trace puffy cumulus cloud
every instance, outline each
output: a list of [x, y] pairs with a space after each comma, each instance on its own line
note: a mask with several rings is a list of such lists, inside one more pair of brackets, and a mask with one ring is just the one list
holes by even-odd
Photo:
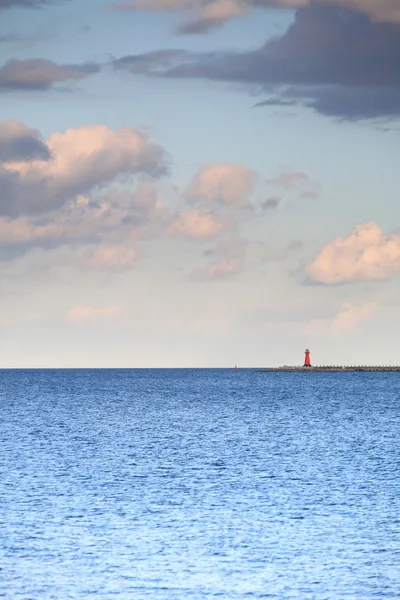
[[47, 90], [58, 84], [70, 81], [77, 81], [85, 78], [99, 71], [99, 65], [89, 63], [78, 65], [59, 65], [49, 60], [41, 59], [27, 59], [21, 60], [13, 59], [4, 64], [0, 69], [0, 92], [9, 91], [34, 91]]
[[90, 305], [75, 305], [69, 309], [67, 317], [69, 321], [76, 323], [101, 319], [112, 319], [119, 318], [122, 313], [121, 307], [117, 305], [112, 305], [105, 307], [97, 307]]
[[257, 176], [253, 171], [242, 165], [238, 164], [222, 164], [211, 164], [202, 166], [187, 189], [185, 193], [186, 198], [190, 201], [199, 202], [207, 204], [234, 205], [245, 205], [249, 203], [249, 198], [253, 192]]
[[373, 222], [367, 222], [356, 226], [346, 239], [338, 238], [321, 249], [307, 269], [307, 274], [311, 281], [329, 285], [349, 282], [381, 280], [389, 279], [400, 272], [400, 236], [394, 235], [384, 235], [378, 225]]
[[310, 334], [339, 334], [346, 333], [354, 329], [361, 323], [374, 317], [379, 312], [379, 305], [375, 302], [371, 302], [358, 305], [347, 302], [343, 303], [336, 315], [331, 319], [315, 319], [311, 321], [303, 328], [305, 333]]
[[108, 3], [105, 8], [116, 11], [138, 11], [142, 10], [157, 11], [163, 11], [180, 10], [184, 15], [184, 21], [177, 31], [186, 34], [193, 34], [204, 33], [224, 24], [232, 19], [245, 16], [251, 8], [300, 9], [311, 7], [334, 7], [367, 15], [371, 20], [396, 23], [400, 23], [400, 8], [398, 0], [128, 0], [120, 2]]
[[167, 230], [168, 235], [184, 237], [200, 240], [214, 238], [218, 236], [223, 230], [229, 226], [229, 221], [219, 218], [210, 213], [205, 213], [197, 209], [192, 210], [183, 210], [174, 218]]
[[238, 275], [244, 271], [246, 259], [246, 250], [247, 242], [240, 238], [233, 236], [227, 240], [219, 243], [217, 247], [211, 250], [206, 253], [212, 260], [199, 272], [195, 274], [195, 278], [202, 279], [227, 279]]
[[168, 161], [165, 150], [160, 146], [152, 143], [141, 133], [129, 127], [123, 127], [113, 130], [104, 125], [89, 125], [67, 130], [65, 133], [54, 132], [45, 143], [51, 157], [49, 160], [18, 161], [5, 163], [0, 167], [0, 184], [2, 191], [0, 202], [0, 214], [14, 217], [26, 214], [36, 214], [60, 207], [66, 202], [78, 195], [87, 194], [92, 190], [108, 184], [123, 177], [138, 175], [161, 176], [167, 172]]
[[42, 136], [38, 130], [29, 128], [23, 124], [15, 120], [8, 120], [0, 124], [0, 162], [25, 161], [39, 160], [44, 161], [49, 160], [51, 156], [50, 150], [43, 140]]
[[[304, 1], [296, 12], [294, 20], [285, 33], [279, 37], [267, 40], [261, 48], [246, 52], [235, 51], [200, 53], [190, 51], [164, 50], [157, 53], [127, 56], [114, 62], [116, 68], [164, 77], [185, 78], [197, 78], [242, 84], [267, 96], [259, 105], [291, 105], [298, 104], [310, 107], [322, 114], [349, 119], [389, 117], [400, 116], [400, 18], [396, 23], [394, 18], [398, 12], [399, 6], [396, 0], [397, 8], [388, 0], [385, 12], [378, 9], [385, 4], [380, 2], [370, 2], [370, 16], [354, 11], [368, 4], [349, 0], [346, 5], [344, 1], [339, 4], [355, 10], [341, 10], [331, 2], [318, 2], [328, 6], [318, 6], [316, 2]], [[392, 15], [392, 22], [372, 20], [375, 6], [377, 15]]]
[[135, 246], [119, 245], [109, 246], [105, 245], [97, 248], [92, 252], [88, 259], [88, 265], [93, 268], [99, 270], [105, 270], [118, 271], [135, 268], [138, 260], [138, 252]]

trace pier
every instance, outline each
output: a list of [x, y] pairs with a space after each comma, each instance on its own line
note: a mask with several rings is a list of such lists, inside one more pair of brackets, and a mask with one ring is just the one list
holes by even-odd
[[400, 372], [400, 366], [370, 366], [366, 365], [354, 366], [314, 366], [311, 364], [310, 353], [310, 349], [305, 349], [305, 358], [303, 366], [289, 366], [273, 367], [256, 370], [261, 373], [272, 372], [302, 372], [306, 373], [315, 372]]
[[260, 369], [256, 372], [301, 372], [305, 373], [316, 372], [400, 372], [400, 366], [313, 366], [309, 367], [297, 366], [283, 366], [281, 367]]

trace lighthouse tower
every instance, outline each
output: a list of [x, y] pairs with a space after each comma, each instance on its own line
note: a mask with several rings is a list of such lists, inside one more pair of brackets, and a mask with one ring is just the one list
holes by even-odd
[[310, 351], [311, 350], [307, 349], [305, 351], [305, 356], [304, 367], [311, 367], [310, 355]]

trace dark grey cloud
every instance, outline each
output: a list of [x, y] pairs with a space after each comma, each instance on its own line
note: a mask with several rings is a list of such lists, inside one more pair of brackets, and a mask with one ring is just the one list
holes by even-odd
[[70, 81], [76, 81], [87, 77], [99, 70], [100, 66], [92, 63], [88, 63], [79, 65], [59, 65], [51, 61], [43, 59], [31, 59], [19, 60], [13, 59], [4, 64], [0, 69], [0, 91], [32, 91], [47, 90], [58, 84]]
[[[180, 65], [186, 61], [191, 54], [183, 50], [157, 50], [145, 54], [135, 55], [128, 55], [118, 59], [114, 60], [113, 64], [114, 68], [121, 70], [127, 70], [137, 74], [146, 74], [163, 75], [167, 73], [169, 69]], [[196, 54], [193, 55], [194, 61], [198, 58]]]
[[264, 211], [277, 209], [282, 202], [282, 197], [278, 196], [272, 196], [263, 201], [261, 205], [261, 209]]
[[135, 73], [140, 72], [158, 76], [180, 78], [199, 78], [245, 85], [253, 91], [266, 92], [269, 96], [259, 104], [272, 105], [304, 104], [313, 108], [323, 114], [352, 119], [400, 116], [400, 23], [377, 22], [362, 14], [330, 7], [298, 9], [294, 22], [282, 36], [268, 41], [259, 49], [247, 52], [201, 53], [162, 50], [157, 54], [125, 57], [116, 61], [115, 66]]
[[0, 162], [10, 162], [40, 160], [45, 161], [50, 159], [51, 155], [50, 151], [37, 130], [31, 129], [18, 122], [13, 120], [0, 123]]

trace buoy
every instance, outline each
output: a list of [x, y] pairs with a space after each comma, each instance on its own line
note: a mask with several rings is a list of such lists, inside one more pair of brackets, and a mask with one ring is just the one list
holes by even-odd
[[235, 363], [234, 371], [235, 373], [238, 372], [238, 369], [236, 364]]

